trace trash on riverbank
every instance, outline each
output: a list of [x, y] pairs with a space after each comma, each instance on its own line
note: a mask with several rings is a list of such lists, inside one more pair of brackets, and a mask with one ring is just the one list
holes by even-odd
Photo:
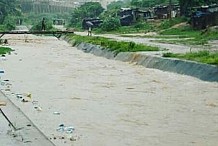
[[53, 112], [54, 115], [60, 115], [60, 112]]
[[42, 111], [42, 108], [39, 106], [35, 106], [34, 109], [36, 109], [38, 111]]
[[68, 134], [70, 134], [74, 132], [75, 130], [76, 129], [72, 126], [65, 126], [64, 124], [60, 124], [58, 128], [56, 130], [59, 132], [64, 132]]

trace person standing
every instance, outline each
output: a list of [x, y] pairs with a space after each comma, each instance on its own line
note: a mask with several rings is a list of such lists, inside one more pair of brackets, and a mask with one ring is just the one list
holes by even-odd
[[44, 31], [45, 31], [46, 28], [45, 19], [44, 17], [42, 20], [42, 25], [41, 30]]
[[88, 28], [88, 36], [92, 36], [92, 29], [90, 25]]

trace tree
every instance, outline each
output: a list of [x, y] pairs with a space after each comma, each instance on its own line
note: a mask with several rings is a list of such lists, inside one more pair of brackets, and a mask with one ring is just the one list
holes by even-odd
[[76, 26], [75, 25], [82, 22], [82, 19], [87, 18], [95, 18], [99, 16], [104, 10], [104, 9], [99, 2], [88, 2], [75, 9], [72, 13], [71, 25], [72, 25]]
[[18, 1], [16, 0], [1, 0], [0, 3], [0, 24], [2, 24], [7, 16], [10, 15], [20, 15], [21, 13], [19, 8]]
[[[154, 0], [156, 1], [152, 0], [132, 0], [131, 3], [131, 5], [137, 7], [141, 8], [145, 8], [152, 7], [156, 5], [168, 5], [169, 4], [169, 0]], [[178, 0], [172, 0], [172, 3], [178, 3]]]
[[126, 3], [123, 1], [115, 1], [111, 2], [111, 3], [107, 5], [107, 10], [112, 10], [116, 9], [116, 10], [126, 6]]
[[217, 4], [218, 4], [218, 1], [216, 0], [179, 0], [180, 7], [181, 11], [181, 15], [188, 15], [188, 12], [189, 14], [191, 8], [200, 6], [204, 5]]
[[108, 31], [117, 30], [121, 25], [120, 24], [120, 20], [118, 18], [114, 17], [110, 17], [106, 19], [101, 25], [101, 29], [104, 31]]

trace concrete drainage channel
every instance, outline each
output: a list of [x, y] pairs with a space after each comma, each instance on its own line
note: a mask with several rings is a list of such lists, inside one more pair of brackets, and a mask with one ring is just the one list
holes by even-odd
[[[1, 108], [1, 112], [4, 112], [1, 114], [0, 112], [0, 124], [1, 122], [0, 129], [1, 145], [8, 146], [55, 146], [31, 121], [16, 105], [12, 103], [8, 97], [0, 91], [0, 101], [5, 101], [7, 104], [7, 106]], [[7, 122], [10, 126], [10, 127], [6, 124]], [[5, 115], [5, 117], [2, 116]]]
[[[97, 56], [101, 56], [110, 59], [118, 60], [126, 62], [134, 62], [139, 65], [141, 65], [148, 68], [153, 68], [161, 70], [166, 71], [192, 76], [200, 79], [206, 81], [214, 82], [218, 82], [218, 67], [213, 65], [209, 65], [201, 63], [190, 61], [176, 59], [166, 58], [154, 56], [143, 54], [131, 52], [122, 52], [117, 54], [114, 52], [112, 52], [107, 49], [103, 48], [100, 46], [87, 43], [81, 43], [76, 46], [76, 47], [86, 53], [91, 53]], [[66, 37], [62, 38], [67, 41], [69, 42], [67, 43], [73, 44], [74, 42]]]

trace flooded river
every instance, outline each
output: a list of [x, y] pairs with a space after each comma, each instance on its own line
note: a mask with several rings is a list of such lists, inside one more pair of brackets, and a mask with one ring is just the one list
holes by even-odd
[[[107, 59], [82, 52], [64, 41], [52, 37], [15, 35], [11, 36], [6, 35], [4, 38], [8, 38], [10, 46], [15, 50], [11, 55], [7, 55], [5, 59], [0, 61], [0, 66], [5, 72], [2, 79], [9, 79], [10, 87], [1, 87], [4, 92], [32, 121], [52, 142], [58, 146], [218, 146], [218, 83], [205, 82], [189, 76], [175, 74], [158, 70], [145, 68], [134, 64], [126, 63]], [[29, 102], [22, 102], [23, 99], [27, 100]], [[27, 42], [23, 41], [26, 36]]]

